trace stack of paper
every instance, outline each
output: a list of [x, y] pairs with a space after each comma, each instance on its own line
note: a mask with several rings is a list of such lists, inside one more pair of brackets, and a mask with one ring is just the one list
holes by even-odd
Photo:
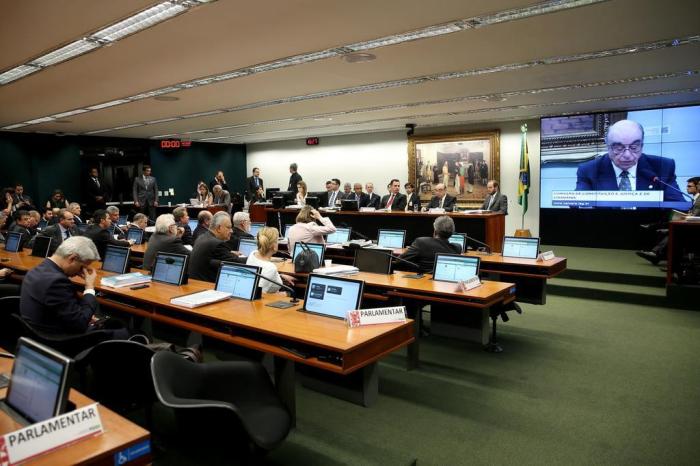
[[114, 288], [118, 288], [128, 286], [144, 283], [147, 283], [151, 281], [152, 277], [138, 272], [130, 273], [112, 276], [102, 278], [100, 283], [105, 286]]
[[171, 299], [171, 304], [179, 305], [184, 307], [193, 308], [213, 303], [227, 299], [232, 296], [232, 293], [213, 290], [208, 290], [200, 292], [174, 298]]
[[328, 267], [324, 267], [318, 268], [313, 270], [313, 273], [321, 274], [326, 275], [340, 275], [355, 274], [359, 272], [359, 269], [356, 267], [348, 265], [335, 264]]

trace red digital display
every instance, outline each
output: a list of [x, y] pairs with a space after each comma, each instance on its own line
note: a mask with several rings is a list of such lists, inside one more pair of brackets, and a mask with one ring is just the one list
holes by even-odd
[[318, 137], [310, 137], [306, 139], [306, 145], [318, 145], [320, 141]]
[[183, 141], [176, 139], [168, 139], [160, 141], [160, 149], [170, 149], [189, 148], [192, 144], [192, 140], [183, 140]]

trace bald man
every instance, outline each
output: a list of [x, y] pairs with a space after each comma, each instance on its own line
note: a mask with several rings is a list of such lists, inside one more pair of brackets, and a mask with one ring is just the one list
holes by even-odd
[[638, 123], [631, 120], [621, 120], [610, 126], [606, 138], [607, 154], [602, 157], [583, 163], [578, 167], [577, 176], [576, 190], [616, 191], [664, 190], [664, 202], [674, 201], [684, 202], [684, 198], [677, 185], [675, 171], [675, 162], [672, 158], [650, 155], [643, 153], [644, 136], [644, 128]]

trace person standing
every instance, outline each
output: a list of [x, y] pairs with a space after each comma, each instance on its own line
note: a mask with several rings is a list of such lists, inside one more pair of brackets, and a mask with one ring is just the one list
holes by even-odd
[[227, 191], [229, 190], [223, 171], [219, 170], [216, 174], [213, 180], [210, 182], [209, 187], [209, 191], [213, 193], [214, 187], [214, 186], [219, 185], [222, 189]]
[[248, 200], [251, 201], [255, 198], [255, 195], [259, 188], [264, 188], [263, 180], [260, 176], [260, 169], [256, 166], [252, 171], [252, 176], [246, 179], [246, 195]]
[[296, 189], [298, 182], [302, 180], [302, 176], [296, 171], [298, 167], [296, 163], [292, 163], [289, 167], [290, 175], [289, 183], [287, 191], [294, 192]]
[[158, 205], [158, 192], [157, 181], [155, 177], [151, 176], [152, 170], [149, 165], [144, 165], [142, 175], [134, 179], [133, 186], [133, 192], [134, 206], [150, 218], [156, 218], [156, 208]]
[[91, 168], [90, 170], [88, 179], [86, 183], [86, 202], [88, 209], [88, 215], [99, 209], [106, 209], [107, 193], [104, 182], [99, 177], [98, 168]]

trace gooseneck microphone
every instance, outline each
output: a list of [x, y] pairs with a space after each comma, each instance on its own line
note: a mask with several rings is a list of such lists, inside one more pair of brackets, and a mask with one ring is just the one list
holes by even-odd
[[688, 198], [689, 198], [691, 203], [695, 200], [692, 196], [685, 192], [668, 183], [667, 183], [662, 180], [657, 176], [653, 176], [652, 181], [652, 183], [657, 183], [657, 182], [673, 190], [680, 193], [684, 196]]
[[410, 265], [418, 270], [414, 277], [416, 278], [420, 278], [424, 276], [424, 274], [420, 272], [420, 266], [413, 262], [394, 255], [390, 253], [374, 248], [364, 248], [359, 245], [351, 242], [348, 246], [349, 249], [366, 249], [375, 253], [391, 257], [394, 260], [402, 262]]
[[467, 235], [466, 236], [467, 241], [471, 241], [481, 246], [486, 248], [487, 255], [491, 255], [492, 254], [491, 247], [487, 244], [478, 240]]
[[[370, 238], [353, 228], [352, 228], [351, 232], [351, 236], [355, 235], [364, 240], [371, 241]], [[347, 223], [342, 222], [338, 224], [339, 227], [346, 228], [350, 228]]]

